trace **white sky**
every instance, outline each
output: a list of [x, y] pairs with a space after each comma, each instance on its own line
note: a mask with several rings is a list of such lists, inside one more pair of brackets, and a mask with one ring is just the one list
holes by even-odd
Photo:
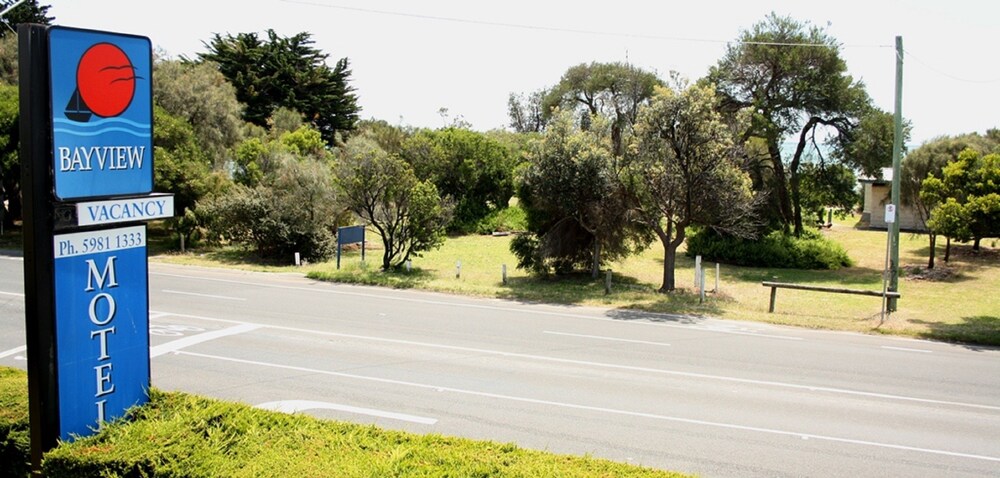
[[[892, 112], [895, 86], [894, 37], [902, 36], [907, 55], [904, 70], [903, 115], [913, 122], [912, 146], [943, 134], [951, 135], [1000, 127], [1000, 40], [1000, 2], [989, 0], [858, 1], [816, 2], [798, 0], [740, 1], [695, 0], [686, 2], [626, 0], [527, 1], [395, 0], [183, 0], [161, 1], [121, 0], [40, 0], [61, 25], [144, 35], [171, 56], [195, 56], [213, 33], [263, 32], [270, 27], [283, 36], [310, 31], [317, 47], [335, 59], [349, 57], [363, 118], [383, 119], [395, 124], [435, 127], [445, 124], [438, 112], [442, 106], [480, 130], [507, 126], [506, 102], [510, 92], [528, 92], [557, 83], [568, 67], [585, 62], [626, 61], [666, 76], [672, 69], [693, 80], [705, 75], [724, 53], [725, 43], [772, 11], [821, 26], [829, 25], [828, 32], [845, 46], [841, 52], [852, 75], [863, 80], [879, 108]], [[428, 17], [445, 17], [464, 21], [442, 20]], [[510, 24], [544, 28], [518, 28]]]

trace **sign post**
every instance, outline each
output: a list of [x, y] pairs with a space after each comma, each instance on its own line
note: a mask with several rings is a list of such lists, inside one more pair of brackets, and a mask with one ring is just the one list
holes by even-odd
[[[896, 205], [890, 203], [885, 206], [885, 221], [889, 227], [887, 234], [886, 259], [883, 274], [882, 306], [880, 313], [880, 324], [884, 323], [886, 311], [891, 312], [896, 310], [891, 306], [886, 294], [890, 289], [891, 276], [893, 273], [890, 269], [891, 262], [889, 258], [899, 256], [893, 253], [893, 228], [896, 222]], [[897, 292], [895, 289], [891, 291]]]
[[145, 37], [24, 23], [18, 27], [20, 103], [20, 157], [22, 168], [26, 334], [32, 470], [39, 472], [43, 453], [58, 443], [94, 433], [103, 423], [123, 416], [128, 408], [149, 401], [148, 271], [145, 221], [174, 216], [173, 196], [153, 193], [152, 100], [151, 42]]

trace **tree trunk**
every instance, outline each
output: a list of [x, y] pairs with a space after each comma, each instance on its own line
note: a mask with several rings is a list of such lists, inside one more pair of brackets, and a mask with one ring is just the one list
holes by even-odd
[[791, 203], [795, 236], [800, 237], [803, 231], [800, 198], [800, 177], [798, 173], [802, 155], [806, 146], [808, 135], [821, 120], [816, 117], [812, 117], [802, 129], [795, 152], [789, 166], [789, 182], [791, 190]]
[[598, 278], [600, 272], [601, 256], [601, 244], [595, 236], [594, 247], [592, 261], [592, 269], [591, 274], [594, 279]]
[[945, 263], [948, 263], [950, 259], [950, 255], [951, 239], [950, 237], [946, 237], [946, 246], [944, 259]]
[[793, 210], [793, 229], [795, 237], [801, 237], [803, 230], [802, 216], [800, 202], [800, 178], [797, 172], [797, 165], [794, 165], [789, 169], [790, 175], [789, 181], [791, 190], [791, 203]]
[[976, 252], [980, 251], [980, 244], [981, 238], [977, 237], [974, 240], [973, 247], [973, 251], [977, 251]]
[[928, 264], [927, 269], [933, 269], [935, 265], [936, 234], [931, 233], [929, 236], [929, 244], [930, 248]]
[[776, 139], [768, 141], [768, 148], [771, 161], [774, 172], [774, 187], [778, 204], [778, 210], [781, 216], [782, 223], [787, 231], [792, 222], [793, 217], [790, 199], [787, 184], [787, 180], [779, 146]]
[[683, 242], [685, 237], [685, 228], [681, 225], [676, 225], [668, 219], [666, 232], [659, 225], [653, 229], [660, 239], [664, 249], [663, 274], [663, 280], [659, 292], [664, 293], [671, 292], [676, 289], [675, 274], [676, 251]]

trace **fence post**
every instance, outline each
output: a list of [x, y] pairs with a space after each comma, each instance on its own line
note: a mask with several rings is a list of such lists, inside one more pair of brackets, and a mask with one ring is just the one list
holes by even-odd
[[507, 268], [506, 264], [502, 264], [502, 283], [503, 285], [507, 285]]
[[720, 280], [720, 264], [716, 263], [715, 285], [714, 293], [719, 293], [720, 285], [719, 286]]
[[704, 303], [705, 299], [705, 278], [703, 270], [700, 276], [700, 297], [699, 304]]
[[462, 268], [461, 262], [459, 259], [456, 263], [456, 279], [460, 278], [461, 274], [461, 266]]
[[699, 277], [701, 273], [701, 255], [697, 255], [695, 259], [694, 274], [694, 286], [696, 289], [699, 287], [700, 281]]
[[612, 272], [611, 268], [606, 271], [605, 286], [605, 295], [606, 295], [610, 294], [611, 290]]

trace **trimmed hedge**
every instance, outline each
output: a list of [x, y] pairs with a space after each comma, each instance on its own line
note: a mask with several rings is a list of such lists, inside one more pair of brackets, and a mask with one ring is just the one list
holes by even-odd
[[[291, 415], [175, 392], [153, 390], [150, 403], [132, 410], [129, 419], [113, 423], [94, 436], [63, 444], [46, 454], [42, 470], [48, 478], [92, 476], [109, 477], [276, 477], [297, 476], [326, 477], [444, 477], [681, 477], [677, 474], [587, 457], [567, 456], [522, 449], [516, 445], [384, 430], [375, 427], [316, 419], [306, 415]], [[2, 426], [16, 422], [25, 437], [27, 428], [26, 377], [22, 371], [0, 368], [0, 401], [3, 405]], [[28, 459], [27, 441], [14, 454], [0, 457], [0, 463], [23, 463]], [[10, 471], [3, 476], [25, 476], [27, 469]]]
[[710, 229], [702, 229], [696, 231], [687, 238], [687, 255], [692, 256], [700, 255], [710, 261], [742, 266], [799, 269], [826, 269], [835, 270], [841, 267], [849, 267], [854, 264], [844, 248], [815, 231], [807, 230], [798, 238], [780, 231], [775, 231], [761, 238], [754, 240], [723, 236]]
[[28, 475], [30, 471], [30, 447], [27, 376], [24, 371], [12, 368], [0, 367], [0, 465], [0, 476], [22, 478]]

